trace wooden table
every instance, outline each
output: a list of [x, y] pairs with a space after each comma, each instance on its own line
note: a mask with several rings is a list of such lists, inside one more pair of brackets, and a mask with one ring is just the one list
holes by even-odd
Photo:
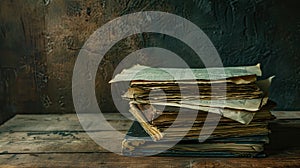
[[[89, 137], [83, 130], [75, 114], [68, 114], [60, 115], [17, 115], [0, 127], [0, 167], [300, 167], [300, 120], [278, 120], [271, 123], [272, 134], [271, 135], [271, 144], [267, 146], [267, 153], [270, 155], [266, 158], [211, 158], [189, 157], [160, 157], [156, 156], [148, 157], [138, 157], [134, 158], [121, 156], [107, 151], [93, 141]], [[131, 121], [116, 113], [105, 114], [105, 116], [116, 129], [125, 133], [131, 125]]]

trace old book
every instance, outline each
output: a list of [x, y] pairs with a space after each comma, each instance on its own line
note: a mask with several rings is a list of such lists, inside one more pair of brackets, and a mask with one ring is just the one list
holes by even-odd
[[[266, 103], [267, 99], [265, 92], [258, 87], [258, 83], [256, 83], [256, 76], [262, 75], [259, 66], [260, 65], [245, 67], [228, 67], [224, 68], [225, 74], [221, 75], [212, 73], [210, 72], [219, 72], [221, 68], [195, 69], [190, 70], [171, 68], [152, 68], [138, 65], [129, 69], [123, 70], [120, 74], [116, 75], [114, 79], [110, 81], [111, 83], [132, 80], [130, 87], [127, 92], [123, 95], [123, 98], [130, 100], [130, 104], [146, 104], [182, 107], [214, 113], [227, 117], [244, 124], [249, 124], [255, 114], [247, 112], [249, 111], [256, 112]], [[172, 80], [164, 72], [174, 72], [175, 76]], [[196, 82], [191, 80], [189, 71], [192, 71], [193, 77], [197, 77]], [[211, 76], [215, 76], [214, 80], [207, 80]], [[205, 83], [197, 83], [201, 81], [205, 81]], [[178, 77], [176, 81], [173, 80]], [[212, 85], [214, 90], [212, 92]]]
[[[213, 123], [214, 121], [214, 117], [211, 117], [212, 121], [207, 120], [207, 112], [199, 111], [195, 120], [193, 114], [189, 116], [189, 109], [184, 109], [184, 114], [181, 118], [177, 119], [179, 109], [171, 111], [167, 109], [163, 112], [158, 110], [152, 105], [145, 105], [131, 104], [130, 111], [137, 120], [154, 141], [160, 140], [166, 136], [164, 132], [168, 127], [168, 132], [167, 137], [172, 138], [180, 137], [185, 132], [187, 127], [193, 124], [193, 127], [191, 127], [185, 136], [185, 138], [194, 138], [198, 137], [205, 121], [206, 121], [206, 124]], [[214, 133], [209, 137], [224, 137], [237, 135], [239, 136], [243, 135], [245, 136], [250, 135], [254, 132], [257, 134], [267, 134], [269, 131], [267, 127], [267, 121], [274, 119], [274, 117], [269, 111], [275, 104], [269, 101], [269, 103], [256, 113], [246, 112], [245, 113], [253, 114], [252, 122], [246, 125], [239, 123], [227, 118], [223, 117], [220, 120], [217, 127], [215, 128]], [[174, 120], [177, 120], [177, 122], [174, 126]], [[173, 128], [169, 128], [172, 124]], [[220, 114], [215, 114], [216, 117]]]
[[[209, 157], [266, 157], [265, 153], [263, 152], [264, 144], [268, 144], [269, 140], [268, 135], [254, 135], [250, 136], [246, 136], [223, 138], [219, 138], [209, 139], [203, 143], [199, 143], [198, 139], [183, 140], [178, 143], [173, 147], [158, 154], [160, 156], [186, 156]], [[163, 140], [156, 142], [151, 139], [141, 126], [139, 122], [134, 122], [129, 131], [122, 144], [122, 154], [128, 156], [140, 156], [151, 155], [159, 151], [167, 145], [165, 144], [170, 142], [170, 140]]]
[[[147, 154], [164, 149], [168, 143], [182, 141], [170, 149], [162, 153], [187, 154], [201, 156], [251, 156], [249, 157], [262, 156], [264, 143], [267, 143], [267, 137], [270, 131], [268, 128], [268, 121], [274, 119], [269, 111], [272, 107], [272, 102], [268, 100], [268, 88], [272, 78], [262, 81], [257, 81], [257, 76], [261, 76], [261, 71], [259, 65], [253, 66], [197, 69], [163, 68], [154, 68], [138, 65], [128, 69], [126, 69], [112, 79], [109, 83], [122, 82], [131, 82], [127, 91], [122, 97], [128, 101], [130, 106], [130, 112], [134, 116], [138, 123], [134, 125], [123, 142], [123, 153], [131, 155]], [[138, 128], [137, 134], [133, 134], [134, 127]], [[206, 139], [205, 143], [200, 143], [200, 139]], [[139, 136], [143, 133], [147, 138]]]

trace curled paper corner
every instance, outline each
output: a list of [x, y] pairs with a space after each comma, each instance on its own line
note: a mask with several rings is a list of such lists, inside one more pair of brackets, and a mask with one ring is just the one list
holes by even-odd
[[261, 65], [261, 63], [258, 63], [256, 66], [259, 70], [258, 76], [262, 76]]
[[256, 65], [260, 70], [261, 68], [261, 63], [259, 63]]
[[271, 83], [273, 79], [275, 76], [275, 75], [272, 76], [267, 79], [270, 80], [270, 84]]
[[265, 96], [268, 96], [269, 94], [269, 88], [271, 84], [273, 79], [275, 76], [272, 76], [264, 80], [261, 80], [256, 82], [259, 88], [264, 92]]
[[114, 76], [108, 83], [110, 84], [113, 83], [123, 81], [125, 80], [122, 80], [118, 79], [123, 77], [119, 77], [125, 74], [129, 71], [133, 69], [142, 69], [149, 68], [148, 66], [137, 64], [134, 65], [129, 68], [125, 69], [124, 69], [119, 73], [115, 75]]

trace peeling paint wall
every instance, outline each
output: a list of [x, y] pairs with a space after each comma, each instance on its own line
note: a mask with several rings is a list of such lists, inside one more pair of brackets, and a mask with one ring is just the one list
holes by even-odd
[[[79, 50], [89, 36], [98, 28], [110, 20], [122, 15], [134, 12], [149, 10], [158, 10], [173, 13], [188, 19], [200, 27], [209, 37], [216, 47], [225, 66], [251, 65], [261, 63], [263, 72], [263, 79], [272, 75], [276, 76], [271, 87], [271, 99], [278, 103], [277, 109], [284, 110], [300, 110], [300, 90], [299, 86], [300, 78], [299, 48], [300, 16], [298, 11], [299, 1], [295, 0], [284, 1], [276, 0], [191, 0], [184, 1], [176, 0], [151, 0], [147, 1], [139, 0], [52, 0], [46, 7], [43, 0], [37, 1], [25, 0], [21, 2], [5, 0], [1, 1], [0, 24], [0, 38], [1, 66], [9, 60], [18, 73], [14, 86], [17, 93], [9, 93], [15, 99], [14, 106], [17, 112], [26, 113], [60, 113], [75, 112], [72, 101], [71, 84], [72, 72]], [[100, 64], [96, 82], [96, 93], [101, 111], [115, 111], [111, 96], [109, 81], [118, 63], [130, 53], [141, 48], [153, 46], [166, 48], [178, 54], [192, 67], [204, 67], [200, 59], [186, 46], [176, 39], [164, 35], [147, 33], [134, 35], [121, 41], [110, 50]], [[4, 53], [9, 53], [14, 56], [4, 56]], [[15, 8], [21, 9], [14, 13]], [[147, 61], [147, 57], [141, 59]]]

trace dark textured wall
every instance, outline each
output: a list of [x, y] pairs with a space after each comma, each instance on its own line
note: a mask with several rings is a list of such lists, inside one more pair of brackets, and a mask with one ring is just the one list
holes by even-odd
[[[299, 48], [300, 16], [298, 11], [299, 1], [295, 0], [284, 1], [278, 0], [192, 0], [183, 1], [177, 0], [108, 0], [53, 0], [46, 6], [43, 0], [37, 1], [26, 0], [22, 1], [4, 0], [1, 3], [0, 19], [0, 38], [1, 66], [2, 70], [7, 65], [14, 68], [18, 77], [9, 79], [13, 81], [10, 88], [16, 88], [9, 92], [12, 102], [1, 101], [9, 107], [14, 107], [12, 111], [24, 113], [59, 113], [74, 112], [72, 101], [71, 88], [72, 71], [78, 53], [87, 38], [98, 28], [110, 20], [125, 14], [146, 10], [156, 10], [174, 13], [188, 19], [200, 27], [209, 37], [216, 47], [225, 66], [232, 66], [253, 65], [261, 62], [263, 73], [263, 79], [275, 74], [275, 77], [271, 87], [271, 99], [278, 103], [277, 109], [293, 110], [300, 109], [300, 90], [299, 86], [300, 78]], [[141, 48], [155, 46], [169, 49], [181, 56], [191, 67], [203, 67], [202, 63], [189, 48], [177, 40], [167, 36], [158, 34], [137, 34], [121, 41], [110, 50], [100, 64], [96, 82], [96, 91], [100, 107], [104, 111], [115, 111], [111, 98], [109, 81], [118, 63], [130, 53]], [[1, 94], [1, 100], [7, 100], [7, 94]]]
[[[293, 110], [300, 109], [300, 90], [299, 86], [300, 78], [300, 55], [300, 45], [300, 13], [298, 9], [300, 1], [294, 0], [285, 1], [275, 0], [242, 0], [238, 1], [232, 0], [217, 1], [205, 0], [194, 0], [176, 4], [172, 1], [172, 5], [177, 6], [175, 13], [180, 15], [190, 20], [199, 26], [210, 38], [216, 47], [222, 59], [224, 66], [253, 65], [257, 63], [261, 63], [263, 72], [263, 78], [275, 75], [271, 88], [271, 99], [278, 103], [277, 109]], [[178, 52], [186, 57], [186, 61], [190, 61], [190, 65], [194, 67], [201, 65], [201, 61], [196, 61], [190, 58], [192, 54], [185, 54], [189, 51]], [[167, 47], [182, 50], [182, 47], [172, 47], [175, 43], [164, 43]]]
[[44, 9], [41, 7], [42, 3], [35, 0], [16, 1], [14, 0], [4, 0], [0, 2], [0, 123], [4, 121], [18, 112], [29, 111], [33, 113], [38, 113], [41, 109], [39, 97], [39, 93], [42, 93], [40, 88], [36, 86], [41, 80], [40, 75], [45, 69], [43, 66], [46, 62], [43, 54], [44, 48], [44, 39], [43, 32], [45, 29]]

